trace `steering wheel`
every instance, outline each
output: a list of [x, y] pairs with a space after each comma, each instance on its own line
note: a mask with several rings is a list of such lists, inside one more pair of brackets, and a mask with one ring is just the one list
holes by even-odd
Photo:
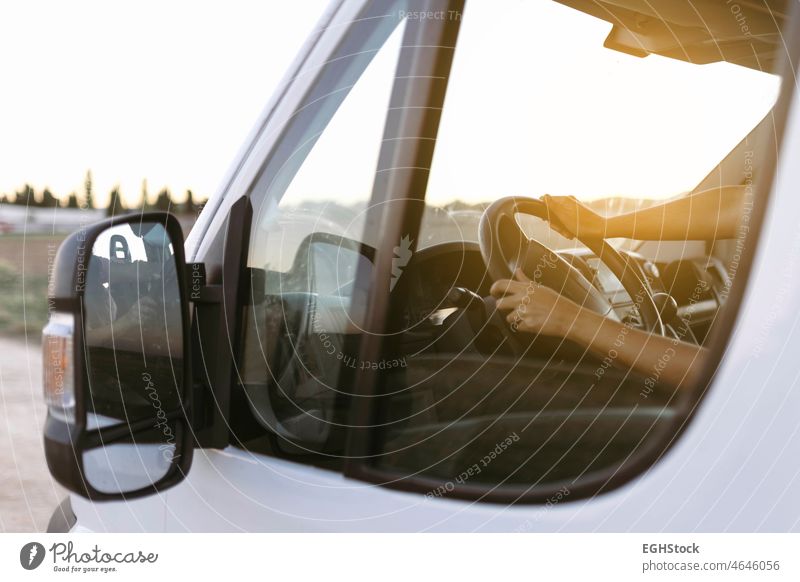
[[[516, 268], [521, 268], [529, 278], [558, 292], [576, 303], [619, 322], [619, 318], [608, 299], [579, 271], [546, 245], [525, 235], [516, 221], [516, 214], [528, 214], [549, 222], [546, 204], [538, 199], [523, 197], [504, 197], [491, 204], [484, 212], [479, 225], [479, 241], [481, 252], [492, 280], [511, 279]], [[643, 330], [664, 336], [665, 330], [651, 293], [635, 267], [629, 260], [602, 238], [576, 238], [588, 248], [612, 271], [634, 302], [641, 317]]]

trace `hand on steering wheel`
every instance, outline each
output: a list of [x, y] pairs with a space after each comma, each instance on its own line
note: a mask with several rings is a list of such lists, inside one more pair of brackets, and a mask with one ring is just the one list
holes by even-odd
[[506, 319], [512, 330], [557, 337], [566, 337], [570, 327], [580, 315], [580, 306], [549, 288], [537, 283], [526, 276], [519, 268], [515, 273], [515, 278], [511, 280], [498, 280], [491, 286], [491, 293], [496, 299], [496, 309], [509, 312]]
[[[612, 319], [620, 320], [608, 298], [576, 269], [563, 258], [541, 242], [527, 237], [516, 221], [516, 214], [527, 214], [549, 221], [548, 207], [544, 201], [526, 197], [506, 197], [496, 201], [487, 208], [482, 217], [479, 228], [479, 244], [489, 275], [495, 280], [509, 280], [519, 268], [534, 282], [541, 284], [562, 295], [576, 304]], [[664, 336], [664, 328], [650, 291], [634, 265], [601, 237], [588, 237], [582, 230], [576, 233], [577, 239], [590, 249], [612, 272], [620, 281], [640, 312], [643, 329]]]
[[557, 196], [545, 195], [540, 199], [546, 204], [550, 226], [561, 235], [569, 239], [577, 238], [607, 238], [607, 220], [573, 196]]

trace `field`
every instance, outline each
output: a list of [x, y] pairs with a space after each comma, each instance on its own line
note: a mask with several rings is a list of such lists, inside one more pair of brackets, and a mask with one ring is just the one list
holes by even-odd
[[42, 372], [40, 335], [47, 316], [47, 286], [48, 268], [53, 263], [56, 251], [65, 235], [10, 235], [0, 235], [0, 383], [4, 387], [0, 405], [0, 450], [4, 451], [0, 458], [0, 532], [44, 531], [51, 513], [65, 493], [52, 479], [48, 472], [41, 443], [41, 428], [45, 415], [41, 380]]
[[54, 261], [57, 249], [65, 235], [23, 235], [10, 234], [0, 236], [0, 305], [0, 335], [17, 335], [38, 336], [47, 318], [47, 290], [48, 272]]

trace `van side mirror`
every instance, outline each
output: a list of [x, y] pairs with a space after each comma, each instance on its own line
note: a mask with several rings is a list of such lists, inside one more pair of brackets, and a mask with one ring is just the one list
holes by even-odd
[[49, 290], [50, 318], [43, 332], [44, 388], [48, 410], [44, 433], [46, 459], [52, 475], [67, 489], [93, 500], [129, 499], [162, 490], [181, 482], [190, 468], [193, 446], [192, 431], [189, 421], [191, 382], [188, 298], [182, 233], [178, 221], [166, 212], [116, 217], [75, 232], [63, 242], [57, 254]]

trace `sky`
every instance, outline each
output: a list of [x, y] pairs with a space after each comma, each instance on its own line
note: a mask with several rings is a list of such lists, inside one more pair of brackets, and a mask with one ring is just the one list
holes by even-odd
[[[769, 111], [778, 95], [779, 79], [773, 75], [724, 62], [700, 65], [652, 55], [642, 59], [602, 47], [612, 25], [557, 3], [541, 0], [472, 0], [467, 3], [445, 101], [426, 196], [429, 203], [442, 206], [455, 200], [481, 204], [505, 196], [573, 195], [585, 201], [609, 197], [665, 199], [691, 191]], [[402, 30], [398, 28], [379, 52], [340, 107], [291, 184], [286, 198], [358, 204], [369, 199]]]
[[199, 197], [212, 194], [285, 71], [326, 6], [328, 0], [304, 0], [300, 2], [230, 0], [223, 3], [179, 0], [110, 2], [103, 0], [26, 0], [20, 3], [0, 0], [0, 193], [10, 193], [30, 182], [38, 192], [47, 187], [60, 196], [82, 191], [86, 170], [92, 169], [96, 201], [102, 203], [117, 183], [127, 201], [138, 201], [143, 179], [147, 179], [151, 197], [166, 185], [179, 199], [188, 187]]
[[[612, 24], [557, 3], [523, 0], [468, 3], [446, 98], [429, 185], [429, 196], [443, 201], [455, 197], [470, 200], [486, 199], [488, 194], [538, 196], [542, 194], [573, 195], [586, 200], [612, 196], [664, 199], [692, 190], [741, 139], [767, 114], [778, 96], [778, 77], [725, 62], [698, 65], [654, 55], [640, 58], [602, 47]], [[487, 110], [486, 103], [497, 104]]]
[[[46, 186], [60, 196], [82, 191], [86, 170], [93, 170], [95, 198], [101, 205], [117, 183], [127, 203], [138, 202], [145, 177], [151, 197], [166, 186], [180, 199], [187, 187], [200, 197], [212, 194], [276, 85], [327, 4], [326, 0], [198, 2], [133, 2], [28, 0], [0, 3], [0, 193], [10, 193], [30, 182], [38, 192]], [[571, 194], [587, 199], [613, 195], [664, 198], [692, 188], [767, 112], [778, 91], [776, 78], [727, 63], [699, 66], [653, 56], [642, 60], [601, 47], [611, 25], [555, 3], [535, 0], [471, 1], [465, 12], [430, 178], [429, 200], [442, 203], [455, 199], [476, 202], [507, 195]], [[390, 77], [379, 75], [380, 81], [353, 93], [312, 154], [316, 168], [303, 174], [309, 198], [369, 195]], [[360, 175], [357, 191], [348, 190], [348, 180], [330, 180], [350, 163]], [[362, 104], [374, 105], [373, 130], [353, 131], [367, 122]], [[394, 54], [376, 60], [376, 65], [392, 73]]]

